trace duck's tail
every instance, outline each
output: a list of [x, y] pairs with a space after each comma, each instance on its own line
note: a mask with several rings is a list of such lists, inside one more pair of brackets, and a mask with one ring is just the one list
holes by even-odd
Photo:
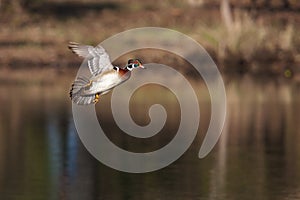
[[83, 91], [86, 85], [90, 84], [89, 83], [88, 79], [83, 77], [77, 77], [72, 86], [69, 93], [71, 100], [75, 103], [81, 105], [88, 105], [94, 103], [95, 95], [93, 94], [89, 95], [83, 94]]

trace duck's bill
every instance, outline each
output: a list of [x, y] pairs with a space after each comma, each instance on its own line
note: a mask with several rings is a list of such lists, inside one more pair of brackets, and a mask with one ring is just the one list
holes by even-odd
[[146, 68], [142, 65], [138, 66], [143, 69], [144, 69]]

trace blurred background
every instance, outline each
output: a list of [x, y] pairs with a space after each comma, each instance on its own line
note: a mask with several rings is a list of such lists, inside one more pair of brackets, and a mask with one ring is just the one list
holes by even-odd
[[[295, 0], [167, 0], [154, 2], [148, 1], [125, 0], [0, 0], [0, 179], [0, 199], [183, 199], [300, 199], [300, 113], [300, 73], [300, 2]], [[70, 52], [67, 47], [69, 40], [87, 44], [96, 45], [108, 37], [125, 30], [145, 26], [157, 26], [173, 29], [188, 35], [197, 41], [207, 50], [218, 66], [224, 79], [227, 95], [227, 117], [222, 135], [217, 145], [207, 157], [201, 160], [197, 156], [209, 123], [210, 115], [210, 101], [207, 89], [200, 75], [195, 73], [184, 60], [166, 52], [150, 50], [142, 50], [130, 54], [142, 59], [145, 63], [154, 62], [166, 64], [180, 71], [190, 82], [198, 95], [201, 112], [201, 119], [199, 132], [193, 144], [181, 158], [169, 166], [159, 171], [143, 174], [130, 174], [116, 171], [101, 164], [89, 154], [80, 141], [74, 126], [68, 92], [82, 60]], [[148, 109], [154, 102], [164, 105], [170, 117], [160, 133], [150, 139], [139, 139], [128, 136], [117, 127], [109, 110], [111, 94], [104, 96], [96, 106], [98, 116], [105, 120], [100, 122], [104, 129], [112, 134], [106, 135], [116, 144], [125, 149], [138, 152], [146, 152], [161, 148], [172, 140], [180, 122], [177, 98], [166, 89], [155, 85], [142, 88], [133, 97], [130, 108], [134, 120], [141, 125], [149, 124]], [[124, 65], [129, 56], [125, 55], [112, 62], [117, 65]]]

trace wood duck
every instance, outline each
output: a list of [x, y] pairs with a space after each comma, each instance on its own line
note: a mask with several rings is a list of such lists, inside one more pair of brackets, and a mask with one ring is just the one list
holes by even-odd
[[74, 82], [70, 91], [70, 96], [73, 102], [80, 105], [87, 105], [98, 102], [101, 95], [103, 95], [107, 93], [115, 87], [122, 83], [130, 78], [131, 71], [136, 68], [144, 68], [144, 67], [139, 59], [129, 59], [127, 63], [124, 68], [117, 67], [112, 65], [109, 56], [103, 47], [99, 45], [95, 47], [87, 45], [83, 45], [73, 42], [69, 42], [69, 48], [74, 53], [81, 57], [86, 58], [88, 67], [91, 74], [91, 78], [82, 77], [78, 77]]

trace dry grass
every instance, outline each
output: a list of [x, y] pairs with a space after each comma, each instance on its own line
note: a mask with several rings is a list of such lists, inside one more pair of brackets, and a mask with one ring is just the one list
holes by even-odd
[[[211, 54], [214, 60], [218, 62], [224, 72], [244, 72], [281, 74], [284, 69], [288, 68], [295, 72], [300, 61], [300, 46], [299, 29], [296, 22], [300, 20], [300, 14], [293, 12], [270, 12], [259, 17], [254, 18], [246, 9], [235, 11], [233, 27], [229, 32], [220, 21], [218, 4], [205, 4], [201, 6], [192, 6], [181, 1], [165, 1], [154, 4], [131, 0], [115, 0], [116, 8], [104, 8], [100, 10], [85, 10], [81, 15], [73, 14], [59, 15], [48, 13], [35, 12], [26, 14], [22, 17], [16, 16], [7, 21], [3, 18], [1, 19], [0, 40], [0, 68], [13, 69], [19, 69], [31, 67], [50, 67], [56, 69], [72, 66], [77, 67], [81, 60], [69, 52], [67, 48], [68, 41], [76, 41], [89, 44], [96, 44], [108, 37], [127, 29], [146, 26], [159, 26], [178, 30], [189, 35], [201, 43]], [[276, 22], [283, 19], [288, 19], [286, 25]], [[86, 4], [91, 1], [77, 1]], [[61, 0], [51, 1], [61, 3]]]
[[[204, 44], [214, 51], [216, 52], [218, 59], [228, 71], [245, 70], [257, 73], [268, 71], [274, 73], [281, 73], [286, 68], [294, 68], [296, 71], [296, 64], [299, 63], [300, 50], [299, 48], [300, 44], [298, 27], [291, 23], [290, 23], [285, 26], [272, 26], [268, 24], [269, 22], [264, 20], [256, 21], [253, 19], [245, 12], [238, 11], [234, 13], [234, 21], [231, 29], [227, 30], [225, 26], [221, 24], [213, 27], [209, 26], [202, 26], [196, 31], [199, 35], [199, 41], [204, 41]], [[243, 69], [238, 69], [235, 67], [241, 67], [242, 64]]]

